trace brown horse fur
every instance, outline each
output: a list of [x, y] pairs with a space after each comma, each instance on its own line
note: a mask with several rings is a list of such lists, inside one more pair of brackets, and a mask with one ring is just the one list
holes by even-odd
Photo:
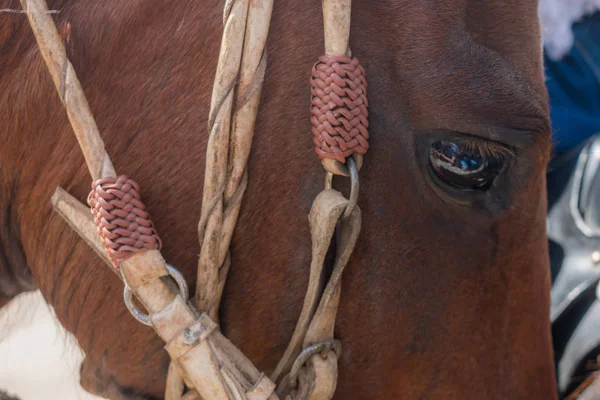
[[[344, 342], [336, 399], [555, 399], [549, 320], [549, 273], [545, 232], [545, 166], [549, 156], [550, 131], [543, 75], [536, 0], [385, 0], [354, 0], [350, 47], [366, 68], [369, 84], [371, 148], [361, 173], [360, 203], [364, 217], [362, 234], [344, 279], [336, 336]], [[0, 233], [0, 293], [6, 298], [28, 288], [27, 269], [64, 326], [76, 336], [85, 354], [81, 384], [89, 391], [113, 398], [162, 398], [168, 358], [153, 330], [134, 321], [123, 305], [120, 281], [51, 209], [50, 197], [59, 184], [83, 202], [90, 188], [90, 176], [24, 15], [0, 13]], [[56, 1], [49, 1], [49, 8], [61, 11], [55, 18], [118, 172], [132, 176], [142, 185], [144, 198], [165, 244], [162, 254], [193, 283], [199, 249], [196, 230], [200, 210], [209, 101], [219, 45], [223, 1]], [[220, 313], [223, 331], [262, 370], [271, 372], [291, 336], [307, 285], [310, 247], [307, 217], [311, 202], [323, 186], [323, 170], [313, 151], [310, 132], [308, 80], [312, 64], [324, 50], [319, 0], [283, 0], [275, 2], [268, 52], [269, 64], [249, 168], [250, 182], [233, 243], [233, 264]], [[458, 132], [490, 138], [508, 144], [516, 155], [511, 165], [488, 194], [467, 194], [468, 202], [458, 203], [431, 182], [422, 153], [428, 136], [447, 137]], [[0, 8], [17, 8], [17, 0], [0, 0]]]

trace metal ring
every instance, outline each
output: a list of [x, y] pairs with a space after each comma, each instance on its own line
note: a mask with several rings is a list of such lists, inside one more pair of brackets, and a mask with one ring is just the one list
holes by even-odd
[[351, 191], [348, 205], [342, 217], [344, 219], [351, 215], [357, 203], [358, 196], [359, 190], [359, 179], [358, 168], [354, 160], [351, 156], [347, 161], [351, 176]]
[[[349, 217], [352, 213], [357, 203], [358, 196], [359, 192], [359, 177], [358, 168], [354, 159], [351, 157], [347, 159], [348, 168], [350, 172], [351, 184], [351, 191], [348, 205], [345, 210], [343, 216], [342, 214], [342, 219]], [[325, 176], [325, 189], [332, 189], [333, 173], [327, 172]]]
[[[123, 296], [125, 305], [134, 318], [144, 325], [152, 326], [150, 317], [139, 310], [135, 305], [133, 301], [133, 292], [125, 281]], [[189, 296], [189, 292], [187, 284], [182, 274], [175, 268], [169, 264], [166, 264], [166, 268], [169, 274], [176, 282], [182, 297], [186, 302]]]
[[[346, 164], [343, 164], [337, 160], [328, 158], [326, 158], [321, 160], [322, 166], [324, 167], [325, 171], [333, 174], [348, 177], [350, 177], [350, 172]], [[363, 155], [355, 153], [350, 157], [354, 160], [357, 165], [359, 172], [363, 163]]]
[[295, 387], [298, 374], [302, 366], [315, 354], [322, 353], [326, 359], [326, 353], [333, 350], [337, 357], [340, 357], [342, 348], [340, 340], [330, 339], [325, 341], [313, 344], [305, 348], [298, 356], [294, 362], [288, 376], [290, 385]]

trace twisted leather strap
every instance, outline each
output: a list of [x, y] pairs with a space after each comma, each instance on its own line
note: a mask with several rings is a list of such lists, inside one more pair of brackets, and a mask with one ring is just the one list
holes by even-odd
[[365, 72], [357, 59], [344, 56], [337, 56], [333, 57], [321, 56], [313, 68], [311, 82], [311, 101], [313, 142], [316, 146], [316, 152], [321, 159], [330, 158], [345, 164], [345, 159], [355, 153], [362, 155], [366, 153], [368, 146], [368, 102], [367, 98]]
[[147, 211], [141, 200], [139, 185], [125, 175], [121, 175], [115, 178], [111, 177], [102, 178], [93, 182], [92, 189], [88, 197], [88, 203], [91, 207], [92, 213], [104, 246], [116, 269], [119, 262], [128, 258], [135, 253], [144, 250], [153, 250], [162, 248], [162, 243], [154, 228], [153, 224]]

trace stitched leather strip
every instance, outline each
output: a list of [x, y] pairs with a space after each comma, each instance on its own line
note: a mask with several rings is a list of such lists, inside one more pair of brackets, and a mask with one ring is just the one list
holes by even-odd
[[345, 159], [355, 153], [364, 155], [369, 147], [367, 86], [364, 69], [356, 58], [341, 56], [329, 57], [323, 55], [313, 67], [311, 82], [311, 104], [313, 141], [316, 147], [316, 152], [321, 159], [330, 158], [345, 164]]
[[162, 248], [162, 243], [154, 228], [153, 224], [140, 196], [139, 185], [125, 175], [121, 175], [115, 178], [111, 177], [97, 179], [92, 185], [92, 190], [88, 197], [88, 203], [91, 208], [97, 228], [109, 257], [117, 269], [119, 262], [128, 258], [135, 253], [144, 250], [153, 250]]

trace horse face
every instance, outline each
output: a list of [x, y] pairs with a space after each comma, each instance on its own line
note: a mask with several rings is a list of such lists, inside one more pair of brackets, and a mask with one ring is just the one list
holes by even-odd
[[[545, 165], [548, 158], [550, 137], [535, 0], [353, 1], [351, 50], [366, 68], [369, 87], [371, 146], [360, 174], [363, 228], [357, 248], [345, 273], [336, 334], [343, 343], [337, 399], [444, 398], [551, 398], [555, 396], [549, 325], [549, 279], [545, 231]], [[146, 8], [131, 3], [81, 2], [66, 5], [57, 18], [59, 30], [68, 25], [68, 52], [85, 90], [116, 169], [135, 178], [164, 242], [163, 256], [194, 282], [198, 250], [196, 234], [202, 189], [207, 116], [220, 34], [220, 3], [191, 1], [183, 10], [166, 3]], [[156, 334], [135, 322], [122, 305], [122, 284], [51, 210], [49, 198], [58, 184], [83, 201], [90, 187], [83, 160], [40, 57], [24, 57], [37, 52], [25, 20], [15, 20], [8, 35], [11, 52], [21, 67], [0, 78], [0, 104], [13, 123], [0, 126], [2, 138], [12, 138], [0, 151], [14, 173], [10, 184], [17, 188], [0, 206], [12, 205], [19, 212], [20, 242], [37, 283], [64, 326], [76, 336], [86, 355], [82, 371], [82, 385], [90, 391], [113, 398], [162, 396], [168, 359]], [[312, 64], [323, 51], [320, 1], [276, 1], [268, 46], [269, 63], [249, 167], [249, 184], [232, 247], [232, 267], [223, 298], [221, 316], [222, 330], [262, 371], [272, 371], [292, 334], [307, 286], [311, 241], [306, 217], [315, 196], [322, 190], [323, 171], [311, 147], [308, 81]], [[347, 193], [347, 181], [335, 178], [335, 186]]]
[[[367, 71], [370, 112], [370, 148], [361, 171], [361, 191], [358, 202], [363, 212], [363, 231], [345, 276], [336, 332], [344, 344], [337, 393], [340, 399], [403, 398], [523, 398], [535, 393], [542, 398], [555, 398], [549, 319], [549, 271], [545, 233], [545, 166], [549, 157], [550, 133], [547, 101], [543, 79], [540, 37], [536, 1], [487, 2], [459, 1], [420, 1], [354, 2], [350, 47]], [[298, 137], [273, 144], [271, 132], [288, 132], [288, 126], [308, 126], [296, 112], [308, 101], [298, 96], [297, 107], [277, 107], [277, 100], [296, 93], [292, 78], [307, 73], [306, 61], [322, 51], [322, 42], [308, 44], [304, 37], [320, 30], [320, 21], [309, 20], [313, 13], [292, 5], [276, 10], [273, 31], [284, 34], [271, 42], [270, 73], [259, 117], [254, 156], [250, 165], [250, 185], [233, 250], [239, 266], [232, 269], [223, 307], [229, 337], [266, 370], [280, 355], [249, 343], [258, 337], [261, 343], [280, 343], [282, 337], [289, 337], [306, 281], [309, 244], [304, 216], [318, 191], [323, 170], [301, 156], [288, 143], [297, 143]], [[258, 301], [250, 315], [241, 311], [249, 296]], [[254, 278], [277, 283], [255, 292]], [[255, 316], [271, 315], [268, 327], [256, 325]], [[259, 157], [269, 146], [288, 153]], [[278, 177], [266, 173], [275, 166], [286, 166]], [[264, 240], [256, 242], [243, 240], [253, 233]], [[273, 232], [285, 220], [289, 230]], [[348, 185], [341, 179], [338, 187], [348, 194]], [[293, 51], [284, 61], [275, 55]], [[289, 24], [302, 14], [304, 23]], [[272, 316], [273, 303], [282, 312]]]
[[[404, 1], [356, 5], [351, 42], [353, 53], [365, 63], [369, 84], [371, 149], [362, 172], [360, 203], [364, 213], [363, 232], [346, 278], [338, 328], [340, 337], [349, 339], [342, 361], [347, 367], [337, 389], [343, 398], [378, 398], [376, 393], [386, 393], [387, 398], [524, 398], [534, 393], [542, 398], [555, 398], [548, 310], [549, 282], [545, 232], [545, 166], [549, 156], [550, 132], [535, 1], [483, 2], [465, 0], [440, 2]], [[365, 381], [350, 378], [366, 368], [370, 371]], [[370, 393], [361, 397], [351, 397], [357, 393]], [[394, 377], [382, 382], [381, 376]]]

